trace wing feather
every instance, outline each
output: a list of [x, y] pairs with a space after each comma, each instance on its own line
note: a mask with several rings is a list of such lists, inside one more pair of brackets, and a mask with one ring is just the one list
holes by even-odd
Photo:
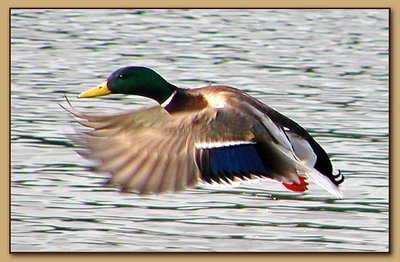
[[[194, 153], [190, 135], [193, 120], [190, 115], [183, 115], [173, 117], [160, 107], [153, 107], [148, 109], [107, 116], [94, 116], [73, 112], [74, 116], [78, 118], [78, 122], [91, 130], [82, 132], [78, 143], [87, 150], [81, 153], [85, 158], [101, 160], [94, 170], [110, 173], [109, 184], [120, 186], [123, 191], [134, 191], [140, 193], [156, 193], [180, 191], [188, 187], [194, 187], [200, 176], [198, 169], [193, 160]], [[199, 120], [196, 116], [195, 122]]]
[[99, 160], [96, 169], [110, 174], [109, 184], [120, 186], [123, 191], [134, 191], [141, 194], [148, 193], [177, 192], [196, 185], [198, 179], [206, 182], [229, 183], [239, 180], [255, 179], [259, 177], [269, 177], [289, 184], [299, 181], [297, 170], [304, 172], [314, 181], [336, 196], [341, 197], [339, 189], [312, 166], [316, 161], [316, 157], [310, 144], [296, 133], [285, 132], [282, 126], [276, 125], [271, 117], [246, 103], [238, 102], [234, 107], [226, 106], [222, 108], [205, 108], [195, 113], [188, 111], [170, 114], [163, 108], [159, 106], [124, 113], [105, 116], [93, 116], [76, 111], [68, 110], [77, 119], [79, 124], [91, 130], [81, 132], [80, 145], [87, 150], [81, 154], [90, 159]]

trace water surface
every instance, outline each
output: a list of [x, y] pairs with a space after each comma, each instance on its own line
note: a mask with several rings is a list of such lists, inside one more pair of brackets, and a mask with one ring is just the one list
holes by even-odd
[[[388, 251], [388, 198], [389, 186], [388, 158], [388, 10], [334, 10], [239, 9], [217, 10], [209, 9], [187, 10], [178, 9], [112, 10], [34, 10], [14, 9], [11, 16], [11, 251], [261, 251], [265, 252], [288, 251]], [[63, 94], [67, 95], [76, 107], [89, 112], [117, 112], [141, 107], [152, 102], [143, 98], [118, 96], [88, 100], [76, 100], [76, 94], [98, 84], [114, 70], [126, 65], [139, 65], [151, 67], [177, 86], [185, 87], [198, 86], [208, 82], [236, 86], [298, 122], [310, 132], [330, 155], [335, 167], [341, 169], [346, 178], [342, 188], [345, 199], [335, 200], [318, 186], [303, 194], [287, 191], [279, 183], [269, 180], [227, 188], [218, 188], [201, 184], [196, 188], [182, 193], [143, 197], [131, 194], [120, 194], [116, 189], [102, 187], [106, 175], [87, 171], [91, 163], [77, 155], [68, 137], [74, 133], [70, 119], [57, 103], [65, 103]]]

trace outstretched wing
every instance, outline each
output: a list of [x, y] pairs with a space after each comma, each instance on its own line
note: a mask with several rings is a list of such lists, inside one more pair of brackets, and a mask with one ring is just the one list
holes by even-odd
[[79, 145], [86, 149], [82, 154], [85, 158], [99, 160], [95, 170], [111, 174], [108, 184], [120, 186], [122, 191], [133, 191], [139, 193], [155, 193], [180, 191], [188, 187], [193, 187], [199, 178], [199, 171], [192, 159], [193, 153], [188, 142], [188, 136], [187, 127], [179, 128], [178, 122], [162, 108], [157, 106], [142, 110], [107, 116], [96, 116], [84, 114], [74, 111], [70, 111], [77, 119], [80, 124], [88, 128], [88, 131], [79, 132], [77, 141]]
[[[219, 182], [228, 178], [254, 178], [253, 174], [264, 175], [268, 173], [251, 141], [254, 137], [248, 124], [234, 128], [226, 121], [228, 113], [208, 108], [194, 114], [189, 112], [171, 115], [162, 107], [157, 106], [149, 108], [120, 114], [104, 116], [97, 116], [80, 113], [75, 110], [68, 110], [77, 120], [81, 125], [87, 127], [86, 131], [79, 132], [77, 143], [86, 150], [80, 154], [89, 159], [99, 160], [94, 170], [111, 174], [108, 184], [119, 186], [124, 191], [133, 191], [139, 193], [151, 193], [174, 192], [193, 187], [199, 179], [208, 182]], [[243, 132], [244, 128], [248, 132]]]
[[238, 108], [233, 107], [217, 108], [207, 108], [195, 112], [187, 111], [170, 114], [161, 106], [155, 107], [107, 116], [96, 116], [83, 114], [74, 110], [67, 110], [75, 116], [80, 124], [88, 128], [88, 131], [80, 132], [78, 143], [87, 150], [82, 153], [86, 158], [98, 160], [95, 170], [110, 173], [109, 184], [118, 186], [124, 191], [133, 191], [141, 194], [146, 193], [176, 192], [192, 187], [200, 180], [219, 183], [250, 179], [257, 177], [269, 177], [282, 182], [287, 185], [295, 184], [304, 185], [296, 170], [304, 172], [317, 183], [340, 198], [340, 192], [337, 187], [308, 163], [316, 160], [311, 157], [310, 159], [295, 153], [302, 152], [301, 147], [305, 146], [308, 151], [307, 145], [297, 141], [295, 135], [288, 135], [269, 118], [251, 108]]

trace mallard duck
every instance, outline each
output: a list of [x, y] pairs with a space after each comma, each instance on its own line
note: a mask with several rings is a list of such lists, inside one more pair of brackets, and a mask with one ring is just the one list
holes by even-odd
[[226, 184], [260, 178], [269, 178], [281, 182], [287, 189], [301, 193], [309, 188], [308, 180], [311, 180], [338, 198], [343, 198], [338, 186], [345, 179], [339, 172], [333, 172], [331, 162], [326, 152], [300, 125], [249, 95], [233, 87], [221, 85], [209, 85], [199, 88], [186, 89], [178, 87], [168, 82], [151, 68], [132, 66], [118, 69], [97, 87], [81, 93], [77, 98], [86, 98], [114, 94], [123, 94], [144, 96], [157, 101], [159, 105], [139, 110], [109, 115], [91, 115], [81, 113], [73, 109], [69, 110], [83, 126], [88, 127], [89, 131], [81, 133], [80, 140], [81, 146], [87, 150], [82, 153], [87, 159], [100, 160], [94, 170], [111, 174], [107, 184], [117, 186], [123, 191], [135, 192], [141, 194], [171, 192], [175, 192], [194, 187], [199, 182]]

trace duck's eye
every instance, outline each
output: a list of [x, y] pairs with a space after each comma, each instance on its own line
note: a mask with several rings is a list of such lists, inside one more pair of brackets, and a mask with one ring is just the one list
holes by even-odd
[[118, 77], [121, 79], [123, 79], [124, 78], [122, 74], [121, 73]]

